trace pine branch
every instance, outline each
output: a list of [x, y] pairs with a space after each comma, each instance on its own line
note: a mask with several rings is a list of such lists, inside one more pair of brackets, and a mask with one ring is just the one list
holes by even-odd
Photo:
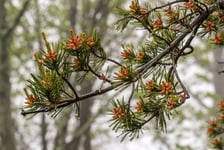
[[[114, 108], [111, 110], [112, 114], [112, 128], [116, 132], [121, 130], [122, 141], [125, 137], [129, 136], [131, 140], [138, 136], [143, 126], [154, 118], [156, 122], [156, 127], [160, 127], [161, 131], [166, 131], [166, 119], [170, 117], [175, 109], [180, 106], [190, 97], [188, 92], [177, 71], [178, 60], [183, 56], [191, 54], [194, 50], [191, 44], [197, 34], [202, 37], [215, 31], [215, 38], [213, 40], [214, 44], [224, 44], [223, 36], [215, 25], [210, 19], [211, 14], [220, 10], [224, 3], [223, 1], [210, 4], [196, 1], [178, 0], [153, 8], [148, 9], [142, 7], [137, 0], [131, 2], [130, 10], [118, 9], [118, 12], [124, 17], [117, 21], [117, 29], [123, 31], [129, 23], [134, 23], [141, 26], [152, 38], [143, 44], [139, 49], [135, 50], [133, 46], [126, 46], [122, 45], [123, 51], [121, 54], [123, 62], [119, 62], [107, 57], [105, 52], [100, 43], [95, 30], [92, 37], [82, 32], [80, 36], [76, 35], [71, 30], [71, 39], [68, 39], [62, 49], [67, 55], [66, 59], [57, 51], [52, 50], [44, 35], [45, 44], [47, 48], [47, 52], [43, 51], [40, 57], [36, 55], [36, 60], [38, 63], [40, 71], [42, 75], [38, 76], [32, 75], [34, 81], [28, 80], [30, 89], [32, 94], [25, 90], [28, 107], [20, 113], [23, 115], [32, 114], [36, 114], [40, 112], [54, 112], [56, 116], [62, 108], [68, 106], [95, 96], [101, 95], [113, 90], [120, 89], [125, 89], [133, 85], [127, 101], [125, 99], [113, 101]], [[62, 75], [75, 73], [84, 72], [80, 78], [85, 79], [88, 73], [111, 85], [82, 95], [78, 94], [70, 82], [69, 77]], [[99, 70], [103, 68], [105, 62], [111, 62], [120, 70], [114, 73], [114, 78], [110, 80], [106, 79], [104, 74], [100, 75]], [[72, 98], [70, 91], [64, 90], [64, 85], [59, 86], [60, 82], [66, 83], [75, 96]], [[140, 95], [137, 101], [134, 97], [135, 92]], [[59, 72], [58, 64], [64, 66], [59, 70], [64, 73]], [[136, 107], [132, 107], [132, 102], [136, 102]], [[73, 59], [72, 64], [66, 61]], [[64, 96], [59, 96], [61, 92]], [[163, 13], [167, 14], [164, 18]], [[57, 79], [58, 75], [61, 79]], [[173, 9], [174, 5], [176, 9]]]
[[[22, 110], [21, 113], [24, 116], [28, 114], [36, 114], [42, 112], [49, 112], [57, 109], [62, 108], [77, 102], [87, 99], [87, 98], [96, 96], [101, 95], [110, 91], [116, 88], [117, 87], [112, 86], [109, 86], [109, 87], [102, 89], [97, 90], [83, 95], [81, 95], [78, 97], [66, 99], [50, 106], [49, 107], [43, 108], [36, 110], [26, 111]], [[116, 86], [118, 87], [119, 85]]]

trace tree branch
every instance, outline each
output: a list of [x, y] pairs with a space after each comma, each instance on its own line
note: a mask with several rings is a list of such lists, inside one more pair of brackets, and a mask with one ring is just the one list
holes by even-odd
[[183, 33], [178, 37], [162, 52], [155, 57], [150, 61], [141, 67], [138, 71], [140, 74], [141, 75], [145, 73], [148, 69], [157, 64], [158, 61], [159, 63], [159, 59], [160, 60], [166, 55], [172, 51], [173, 49], [177, 47], [180, 42], [184, 40], [184, 39], [188, 34], [192, 32], [192, 30], [194, 27], [195, 26], [202, 24], [203, 21], [214, 11], [215, 7], [215, 5], [214, 5], [209, 8], [209, 9], [198, 15], [198, 18], [197, 16], [195, 20], [193, 20], [193, 21], [189, 26], [189, 27], [185, 29]]
[[50, 106], [46, 108], [42, 108], [38, 110], [32, 111], [24, 111], [22, 108], [21, 114], [24, 116], [28, 114], [33, 114], [43, 112], [47, 112], [58, 109], [58, 108], [62, 108], [76, 102], [81, 101], [87, 98], [97, 96], [105, 93], [114, 89], [120, 85], [116, 85], [118, 86], [110, 86], [106, 88], [97, 90], [96, 91], [85, 94], [78, 97], [67, 99], [64, 100]]
[[[170, 53], [176, 48], [178, 48], [178, 45], [185, 39], [187, 35], [191, 34], [190, 39], [189, 37], [185, 43], [185, 44], [175, 58], [173, 57], [172, 59], [173, 65], [171, 70], [175, 75], [183, 90], [187, 95], [187, 96], [182, 99], [181, 98], [180, 106], [183, 102], [184, 104], [185, 99], [189, 98], [189, 96], [186, 89], [180, 79], [176, 70], [176, 64], [178, 59], [184, 51], [185, 49], [189, 47], [191, 42], [195, 36], [197, 32], [199, 27], [208, 16], [213, 12], [219, 3], [216, 3], [216, 5], [213, 5], [208, 8], [206, 6], [206, 9], [201, 11], [196, 17], [190, 24], [189, 26], [185, 26], [185, 28], [181, 34], [174, 40], [169, 45], [169, 46], [151, 60], [145, 64], [139, 69], [137, 70], [139, 74], [132, 80], [133, 86], [132, 92], [128, 102], [129, 108], [130, 106], [130, 102], [134, 92], [134, 82], [138, 81], [148, 70], [156, 65], [161, 63], [161, 59], [165, 56]], [[100, 95], [112, 90], [121, 85], [122, 84], [117, 84], [119, 85], [113, 86], [113, 85], [108, 87], [91, 92], [80, 96], [79, 97], [73, 89], [73, 91], [76, 96], [76, 97], [66, 99], [58, 102], [59, 103], [53, 104], [51, 105], [46, 108], [42, 108], [32, 111], [26, 111], [22, 110], [21, 114], [25, 116], [25, 115], [35, 113], [43, 112], [47, 112], [61, 108], [62, 108], [76, 102], [84, 100], [90, 97], [92, 97]], [[103, 59], [110, 61], [118, 65], [118, 66], [122, 66], [122, 64], [118, 63], [117, 62], [107, 58], [103, 58]], [[145, 123], [151, 120], [158, 112], [157, 110]], [[99, 76], [94, 70], [90, 70], [95, 76], [99, 77]], [[158, 9], [164, 7], [171, 5], [172, 4], [166, 4], [166, 5], [159, 7], [158, 8]], [[101, 58], [103, 57], [101, 56], [96, 55], [98, 54], [92, 53], [97, 57]], [[175, 1], [175, 3], [180, 2], [187, 2], [184, 0], [180, 1]], [[59, 71], [57, 73], [60, 75]], [[89, 68], [91, 68], [90, 65]]]
[[4, 36], [4, 38], [9, 38], [7, 37], [11, 36], [12, 33], [20, 22], [22, 17], [26, 11], [29, 5], [30, 1], [31, 0], [26, 0], [23, 4], [23, 5], [17, 16], [15, 18], [13, 23], [11, 27], [9, 27], [9, 28], [6, 32]]

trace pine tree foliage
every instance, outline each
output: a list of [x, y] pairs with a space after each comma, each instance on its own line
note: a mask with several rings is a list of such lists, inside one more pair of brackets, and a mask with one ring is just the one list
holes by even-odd
[[[125, 28], [129, 25], [134, 25], [137, 29], [141, 29], [148, 33], [149, 37], [143, 42], [141, 46], [128, 45], [122, 44], [121, 62], [109, 58], [101, 45], [99, 36], [95, 30], [91, 36], [84, 32], [78, 35], [70, 30], [70, 38], [61, 42], [56, 46], [49, 44], [43, 32], [43, 38], [45, 42], [46, 49], [40, 51], [34, 55], [36, 63], [39, 68], [39, 75], [32, 74], [25, 89], [26, 99], [25, 106], [22, 111], [22, 115], [33, 114], [40, 112], [49, 112], [56, 116], [61, 109], [70, 105], [74, 104], [75, 108], [79, 111], [79, 106], [78, 102], [94, 96], [101, 95], [107, 92], [114, 90], [118, 92], [123, 89], [131, 89], [127, 99], [123, 98], [113, 100], [111, 112], [112, 117], [111, 122], [112, 129], [116, 132], [121, 132], [122, 140], [129, 136], [130, 140], [140, 136], [142, 132], [143, 126], [150, 122], [154, 122], [157, 128], [165, 132], [167, 125], [166, 120], [171, 118], [172, 114], [190, 97], [187, 90], [178, 73], [177, 66], [180, 59], [192, 53], [195, 49], [190, 45], [196, 36], [210, 40], [212, 44], [224, 45], [224, 20], [223, 1], [207, 0], [196, 0], [192, 1], [186, 0], [176, 0], [163, 5], [154, 7], [149, 4], [140, 4], [138, 0], [133, 0], [128, 9], [118, 8], [117, 12], [121, 17], [115, 24], [115, 29], [121, 31], [125, 32]], [[77, 85], [72, 85], [70, 81], [72, 80], [73, 74], [79, 74], [82, 81], [90, 76], [103, 81], [103, 86], [95, 91], [81, 95], [76, 88], [81, 84], [77, 78]], [[116, 66], [114, 71], [111, 67], [112, 73], [108, 75], [103, 69], [106, 63], [110, 63]]]

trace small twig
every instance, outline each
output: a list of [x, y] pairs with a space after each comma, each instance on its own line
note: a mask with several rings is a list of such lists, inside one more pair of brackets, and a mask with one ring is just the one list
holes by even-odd
[[159, 111], [159, 110], [155, 111], [151, 116], [151, 117], [146, 120], [139, 125], [141, 128], [143, 126], [150, 121], [157, 115], [158, 115]]
[[128, 104], [127, 113], [129, 113], [130, 109], [131, 101], [133, 97], [135, 88], [135, 85], [133, 81], [132, 85], [132, 89], [131, 93], [129, 97]]
[[220, 71], [218, 71], [219, 74], [224, 73], [224, 70]]
[[118, 62], [110, 58], [106, 58], [106, 60], [114, 63], [120, 66], [121, 66], [123, 65]]
[[69, 94], [69, 93], [64, 90], [61, 90], [64, 94], [71, 98], [73, 97]]
[[216, 62], [219, 64], [224, 64], [224, 61], [218, 61], [220, 62]]
[[185, 104], [185, 100], [189, 98], [190, 98], [189, 94], [186, 88], [182, 82], [176, 69], [175, 63], [173, 69], [173, 70], [177, 80], [178, 80], [179, 83], [184, 92], [184, 94], [185, 94], [187, 95], [183, 97], [180, 101], [178, 105], [179, 106], [183, 104], [184, 102]]
[[62, 75], [60, 73], [58, 69], [56, 67], [56, 72], [58, 75], [59, 76], [64, 80], [71, 90], [72, 90], [76, 97], [77, 99], [79, 97], [76, 91], [69, 81]]
[[[101, 78], [101, 75], [97, 74], [88, 64], [88, 67], [89, 71], [93, 73], [96, 77]], [[104, 81], [105, 81], [111, 84], [113, 82], [105, 78]]]
[[95, 51], [92, 51], [93, 54], [97, 57], [111, 62], [117, 65], [121, 66], [123, 65], [118, 62], [112, 59], [105, 57], [100, 56], [95, 53]]

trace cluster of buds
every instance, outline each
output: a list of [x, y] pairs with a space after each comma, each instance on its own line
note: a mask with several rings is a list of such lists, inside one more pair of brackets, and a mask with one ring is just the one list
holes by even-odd
[[115, 79], [122, 81], [129, 81], [130, 79], [131, 73], [128, 68], [126, 68], [122, 66], [120, 69], [120, 72], [119, 73], [115, 73], [116, 75]]
[[53, 51], [45, 53], [45, 59], [43, 59], [47, 62], [50, 62], [58, 60], [57, 59], [58, 52], [57, 54], [57, 52], [53, 50]]
[[144, 61], [145, 53], [141, 51], [141, 52], [138, 53], [136, 57], [136, 60], [140, 62], [143, 62]]
[[219, 111], [224, 112], [224, 101], [221, 101], [218, 105], [218, 107]]
[[155, 84], [153, 80], [151, 80], [147, 82], [146, 85], [145, 89], [147, 90], [145, 91], [149, 93], [152, 92], [155, 87]]
[[115, 119], [121, 119], [125, 117], [126, 115], [124, 111], [121, 107], [116, 107], [118, 108], [114, 108], [113, 112], [112, 110], [113, 115], [112, 118]]
[[91, 46], [95, 45], [95, 43], [92, 39], [92, 37], [88, 36], [84, 33], [83, 32], [80, 36], [74, 35], [73, 34], [71, 39], [67, 39], [66, 42], [67, 40], [66, 48], [72, 50], [78, 50], [83, 46], [84, 49], [88, 50], [92, 47]]
[[146, 14], [147, 14], [147, 10], [142, 8], [138, 2], [136, 2], [132, 1], [131, 5], [129, 7], [131, 12], [130, 15], [133, 15], [137, 18], [142, 21]]
[[214, 31], [216, 28], [215, 24], [213, 22], [209, 21], [208, 20], [205, 24], [205, 29], [207, 32]]
[[[218, 105], [218, 109], [220, 114], [217, 118], [209, 121], [209, 125], [207, 129], [207, 132], [208, 136], [212, 138], [213, 140], [212, 139], [212, 144], [215, 148], [222, 149], [223, 145], [224, 147], [223, 138], [221, 136], [224, 132], [224, 127], [223, 129], [224, 121], [224, 101], [221, 101]], [[216, 136], [219, 136], [220, 134], [220, 137], [219, 138]]]
[[126, 51], [126, 49], [122, 51], [124, 52], [121, 52], [121, 55], [124, 61], [129, 61], [127, 62], [136, 61], [139, 63], [144, 63], [144, 62], [147, 58], [147, 56], [145, 52], [144, 51], [140, 51], [136, 54], [132, 49], [128, 49]]
[[189, 1], [184, 4], [186, 9], [193, 10], [197, 10], [198, 8], [198, 7], [193, 1]]
[[36, 97], [32, 94], [31, 94], [26, 98], [24, 99], [26, 100], [25, 103], [26, 104], [30, 107], [32, 107], [34, 102], [36, 101]]
[[205, 3], [210, 5], [214, 3], [216, 1], [214, 0], [206, 0]]
[[132, 59], [136, 57], [134, 51], [130, 49], [126, 50], [125, 49], [122, 53], [121, 51], [121, 57], [122, 55], [123, 59], [129, 61], [134, 60]]
[[82, 45], [83, 39], [78, 36], [76, 36], [74, 35], [72, 39], [67, 39], [68, 44], [65, 46], [69, 49], [76, 50], [80, 48]]
[[224, 12], [222, 11], [218, 11], [220, 12], [216, 12], [215, 15], [217, 18], [217, 20], [219, 23], [223, 23], [224, 21]]
[[169, 100], [168, 100], [166, 104], [168, 109], [172, 109], [176, 107], [178, 103], [178, 102], [172, 99], [171, 99]]
[[224, 44], [224, 36], [220, 34], [216, 34], [214, 39], [212, 39], [213, 43], [219, 45], [220, 44]]
[[168, 82], [163, 81], [162, 84], [161, 86], [160, 84], [160, 87], [162, 91], [159, 93], [163, 94], [168, 95], [172, 93], [174, 93], [174, 91], [170, 89], [172, 89], [172, 84]]
[[169, 21], [175, 20], [178, 19], [178, 15], [177, 11], [173, 10], [175, 9], [169, 8], [165, 10], [166, 14], [166, 16], [167, 16]]
[[129, 7], [131, 12], [138, 14], [142, 14], [146, 13], [146, 10], [141, 7], [139, 3], [132, 1], [131, 5]]
[[72, 62], [73, 62], [71, 66], [75, 68], [79, 68], [80, 67], [80, 63], [78, 59], [76, 58], [74, 58]]
[[163, 23], [161, 19], [158, 19], [154, 21], [154, 26], [152, 27], [157, 28], [162, 28], [163, 27]]
[[28, 107], [32, 107], [36, 100], [37, 100], [36, 96], [32, 95], [34, 94], [29, 94], [26, 88], [24, 88], [24, 91], [26, 95], [25, 101], [26, 99], [25, 104], [27, 104]]
[[223, 145], [221, 140], [219, 139], [214, 139], [212, 142], [213, 146], [218, 149], [222, 149], [222, 147]]
[[135, 108], [137, 111], [138, 112], [143, 112], [143, 104], [141, 102], [137, 102], [137, 106], [136, 104]]

